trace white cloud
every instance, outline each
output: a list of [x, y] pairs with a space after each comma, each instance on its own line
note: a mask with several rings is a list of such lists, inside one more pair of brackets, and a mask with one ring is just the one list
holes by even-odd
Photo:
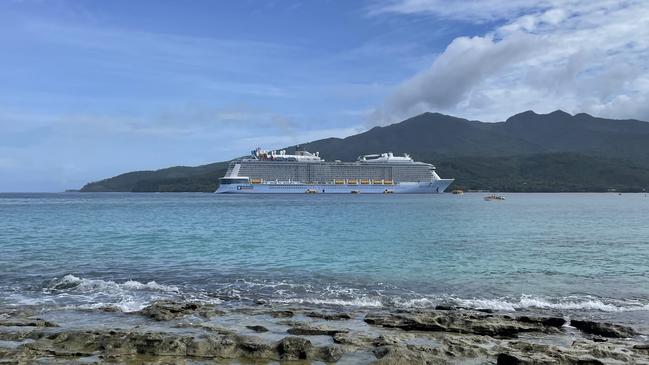
[[[393, 121], [425, 110], [438, 110], [468, 117], [496, 121], [526, 109], [545, 112], [560, 108], [570, 112], [587, 112], [608, 117], [649, 119], [649, 108], [645, 107], [649, 98], [649, 16], [649, 1], [544, 1], [543, 2], [516, 1], [502, 7], [504, 13], [518, 14], [515, 18], [481, 36], [455, 38], [428, 69], [420, 72], [399, 85], [376, 114], [376, 118], [382, 122]], [[484, 6], [484, 1], [449, 2], [447, 8], [441, 7], [439, 0], [424, 1], [405, 0], [391, 4], [382, 10], [403, 13], [428, 13], [439, 16], [464, 17], [468, 19]], [[488, 0], [494, 6], [502, 3], [496, 0]]]
[[370, 9], [370, 13], [375, 15], [386, 13], [409, 14], [424, 14], [436, 16], [442, 18], [460, 20], [472, 22], [481, 22], [512, 18], [527, 12], [550, 8], [555, 1], [545, 0], [532, 1], [526, 0], [422, 0], [392, 0], [385, 3], [380, 3]]

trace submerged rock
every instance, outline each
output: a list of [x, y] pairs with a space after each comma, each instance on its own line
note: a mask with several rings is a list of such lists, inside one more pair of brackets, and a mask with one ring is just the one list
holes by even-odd
[[59, 327], [56, 323], [38, 318], [22, 318], [14, 318], [0, 319], [0, 326], [23, 327]]
[[279, 311], [273, 311], [270, 313], [273, 318], [289, 318], [294, 316], [294, 312], [290, 310], [283, 310]]
[[268, 330], [266, 327], [259, 325], [250, 325], [245, 327], [253, 331], [259, 333], [268, 332]]
[[313, 312], [309, 312], [305, 315], [312, 318], [317, 318], [327, 320], [348, 320], [352, 318], [351, 314], [345, 313], [331, 313]]
[[306, 335], [311, 336], [318, 335], [335, 336], [336, 334], [349, 332], [349, 330], [343, 329], [338, 329], [321, 326], [317, 326], [299, 325], [300, 326], [293, 327], [287, 330], [287, 333], [294, 335]]

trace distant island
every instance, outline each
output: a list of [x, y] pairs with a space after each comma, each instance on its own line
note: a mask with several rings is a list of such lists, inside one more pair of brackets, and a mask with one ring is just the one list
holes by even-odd
[[[329, 138], [302, 144], [309, 151], [319, 151], [321, 156], [328, 160], [355, 160], [358, 155], [383, 152], [409, 153], [417, 160], [433, 163], [441, 175], [455, 178], [454, 189], [518, 192], [641, 192], [649, 187], [649, 123], [636, 120], [616, 120], [599, 118], [583, 113], [574, 115], [558, 110], [548, 114], [538, 114], [530, 110], [513, 116], [503, 122], [489, 123], [464, 119], [437, 113], [425, 113], [385, 127], [375, 127], [365, 132], [344, 138]], [[86, 184], [80, 192], [212, 192], [217, 189], [218, 178], [224, 175], [229, 161], [225, 161], [193, 167], [180, 166], [151, 171], [137, 171]], [[288, 147], [287, 152], [294, 151], [294, 147]]]

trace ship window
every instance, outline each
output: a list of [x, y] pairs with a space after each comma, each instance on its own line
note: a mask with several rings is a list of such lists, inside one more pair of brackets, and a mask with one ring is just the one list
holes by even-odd
[[220, 183], [223, 185], [234, 184], [244, 184], [248, 183], [248, 179], [247, 178], [243, 179], [221, 179]]

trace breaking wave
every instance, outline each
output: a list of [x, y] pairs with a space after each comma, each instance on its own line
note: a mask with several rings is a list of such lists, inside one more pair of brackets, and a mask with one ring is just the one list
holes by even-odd
[[229, 305], [250, 305], [254, 303], [288, 304], [397, 309], [417, 308], [432, 309], [439, 305], [510, 312], [528, 310], [543, 310], [589, 312], [618, 312], [649, 311], [649, 301], [625, 300], [587, 296], [575, 296], [557, 297], [526, 295], [495, 298], [471, 298], [455, 295], [427, 295], [382, 284], [355, 287], [328, 283], [298, 282], [291, 280], [269, 280], [237, 279], [210, 283], [200, 289], [161, 284], [155, 281], [142, 282], [134, 280], [119, 281], [84, 278], [69, 274], [44, 283], [39, 292], [19, 290], [8, 294], [0, 302], [12, 305], [41, 305], [95, 310], [108, 308], [126, 312], [138, 311], [157, 299], [178, 299], [216, 304], [225, 302]]
[[[121, 283], [109, 280], [80, 278], [72, 274], [68, 274], [61, 278], [56, 278], [50, 281], [42, 290], [42, 294], [46, 295], [42, 304], [49, 302], [58, 303], [68, 307], [73, 307], [83, 309], [97, 309], [110, 307], [125, 312], [132, 312], [140, 310], [154, 300], [176, 296], [180, 294], [180, 289], [175, 286], [160, 284], [154, 281], [144, 283], [133, 280], [128, 280]], [[38, 302], [38, 298], [26, 299]]]
[[150, 281], [146, 283], [130, 280], [120, 283], [98, 279], [92, 279], [80, 278], [69, 273], [62, 278], [52, 280], [49, 285], [44, 288], [44, 292], [59, 292], [74, 289], [84, 292], [103, 291], [109, 292], [129, 290], [148, 290], [164, 292], [179, 292], [179, 288], [175, 286], [161, 285], [154, 281]]
[[310, 298], [293, 298], [289, 299], [277, 299], [272, 302], [287, 304], [305, 304], [328, 305], [342, 306], [365, 307], [383, 307], [384, 304], [378, 299], [367, 298], [347, 299], [342, 299], [332, 298], [328, 299]]
[[505, 298], [499, 299], [454, 299], [459, 305], [477, 309], [489, 309], [501, 311], [513, 311], [527, 309], [541, 309], [564, 310], [614, 312], [641, 311], [645, 311], [649, 310], [649, 304], [636, 301], [627, 301], [589, 297], [581, 297], [573, 296], [558, 298], [547, 298], [528, 295], [523, 295], [517, 300]]

